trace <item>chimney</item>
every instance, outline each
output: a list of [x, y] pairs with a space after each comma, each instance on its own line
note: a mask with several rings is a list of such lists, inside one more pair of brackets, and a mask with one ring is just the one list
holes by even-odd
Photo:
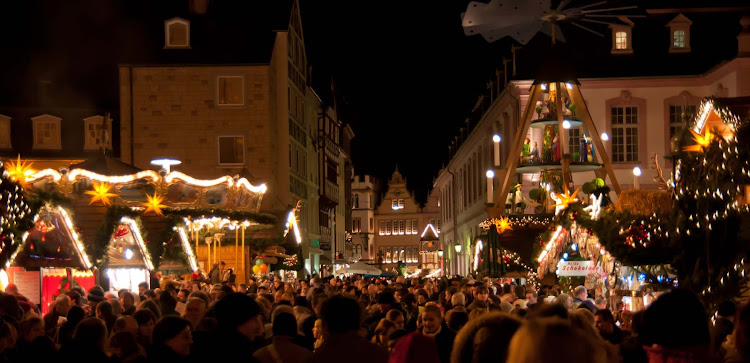
[[737, 37], [738, 41], [738, 57], [750, 57], [750, 15], [743, 15], [740, 20], [740, 25], [741, 23], [743, 29]]

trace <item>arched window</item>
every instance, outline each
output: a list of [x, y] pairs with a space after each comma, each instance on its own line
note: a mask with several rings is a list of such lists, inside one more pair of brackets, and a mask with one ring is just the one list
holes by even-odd
[[165, 48], [190, 48], [190, 38], [189, 21], [179, 18], [173, 18], [165, 22]]
[[353, 205], [355, 209], [358, 209], [359, 207], [359, 196], [356, 192], [353, 197]]

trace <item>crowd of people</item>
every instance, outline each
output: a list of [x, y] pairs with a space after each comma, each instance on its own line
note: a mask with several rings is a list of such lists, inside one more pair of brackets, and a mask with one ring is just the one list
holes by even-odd
[[422, 362], [426, 363], [473, 362], [750, 362], [750, 307], [723, 303], [712, 323], [699, 300], [692, 292], [678, 290], [662, 293], [647, 309], [632, 313], [619, 304], [611, 308], [605, 298], [592, 298], [584, 286], [575, 287], [568, 295], [557, 286], [532, 287], [474, 278], [364, 278], [360, 276], [303, 280], [285, 280], [269, 275], [258, 281], [252, 278], [245, 284], [215, 284], [165, 279], [153, 289], [144, 281], [137, 291], [106, 291], [97, 285], [85, 292], [80, 286], [56, 297], [45, 316], [10, 284], [0, 296], [0, 362], [32, 361], [141, 362], [201, 362], [240, 359], [261, 362]]

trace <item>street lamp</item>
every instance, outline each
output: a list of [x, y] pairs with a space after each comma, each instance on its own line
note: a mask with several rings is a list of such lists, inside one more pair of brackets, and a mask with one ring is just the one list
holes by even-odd
[[168, 175], [171, 171], [171, 166], [178, 165], [182, 164], [180, 160], [173, 159], [164, 158], [160, 159], [157, 159], [151, 160], [150, 164], [160, 166], [165, 169], [165, 170]]
[[442, 258], [444, 254], [444, 253], [442, 248], [438, 250], [438, 256]]
[[453, 247], [455, 247], [455, 251], [458, 253], [461, 253], [462, 249], [462, 245], [461, 244], [457, 244]]

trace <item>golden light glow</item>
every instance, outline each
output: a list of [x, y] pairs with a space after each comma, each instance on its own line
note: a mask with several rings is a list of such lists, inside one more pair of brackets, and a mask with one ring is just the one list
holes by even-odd
[[189, 184], [194, 186], [205, 187], [210, 187], [222, 184], [228, 185], [226, 186], [230, 188], [233, 184], [232, 178], [228, 176], [224, 176], [216, 179], [210, 180], [204, 180], [193, 178], [183, 173], [177, 171], [173, 171], [165, 176], [165, 182], [170, 183], [175, 179], [181, 180]]
[[555, 208], [556, 206], [556, 216], [563, 210], [567, 208], [570, 204], [578, 202], [577, 195], [580, 189], [580, 187], [575, 190], [571, 195], [568, 190], [565, 186], [565, 194], [559, 195], [551, 192], [551, 196], [556, 203]]
[[703, 136], [691, 129], [689, 130], [693, 135], [693, 139], [696, 143], [695, 145], [691, 145], [683, 148], [683, 151], [690, 152], [702, 152], [706, 148], [707, 148], [716, 135], [715, 135], [707, 128], [705, 128]]
[[90, 191], [86, 191], [85, 194], [91, 195], [90, 205], [96, 202], [96, 201], [100, 201], [104, 206], [108, 206], [112, 204], [109, 198], [117, 196], [117, 194], [109, 192], [112, 186], [105, 182], [98, 183], [94, 182], [92, 184], [94, 189]]
[[146, 247], [139, 228], [137, 224], [133, 219], [126, 217], [122, 217], [120, 223], [125, 224], [129, 227], [144, 259], [145, 265], [148, 270], [154, 270], [154, 267], [150, 257], [150, 255]]
[[19, 183], [22, 187], [26, 188], [28, 187], [27, 178], [34, 174], [35, 170], [31, 168], [32, 163], [25, 164], [27, 162], [21, 161], [19, 153], [16, 163], [10, 161], [6, 167], [6, 169], [11, 179]]
[[258, 186], [255, 186], [249, 183], [249, 182], [246, 178], [242, 178], [237, 181], [236, 185], [239, 187], [243, 187], [252, 192], [257, 193], [263, 194], [267, 191], [267, 187], [266, 184], [262, 184]]
[[62, 177], [60, 173], [56, 170], [52, 169], [43, 169], [31, 175], [26, 178], [27, 182], [32, 182], [45, 177], [52, 177], [52, 178], [54, 182], [58, 182], [61, 178]]
[[193, 272], [198, 272], [198, 266], [189, 241], [186, 230], [182, 226], [177, 228], [179, 234], [184, 251], [186, 255], [191, 268]]
[[292, 210], [288, 215], [285, 231], [283, 235], [286, 236], [290, 230], [294, 231], [295, 238], [297, 243], [299, 244], [303, 241], [299, 229], [298, 222], [296, 216]]
[[113, 184], [129, 183], [136, 180], [145, 178], [150, 179], [154, 184], [160, 180], [158, 173], [152, 170], [145, 170], [135, 174], [120, 176], [106, 176], [83, 169], [72, 169], [68, 175], [69, 181], [75, 181], [78, 176], [86, 177], [92, 180], [107, 182]]
[[495, 225], [498, 233], [502, 233], [506, 230], [512, 230], [512, 228], [508, 218], [506, 215], [506, 217], [495, 220]]
[[153, 196], [146, 194], [148, 201], [142, 204], [146, 209], [143, 214], [146, 214], [151, 211], [158, 215], [163, 216], [162, 208], [168, 207], [162, 204], [161, 204], [165, 197], [157, 195], [159, 194], [155, 192]]

